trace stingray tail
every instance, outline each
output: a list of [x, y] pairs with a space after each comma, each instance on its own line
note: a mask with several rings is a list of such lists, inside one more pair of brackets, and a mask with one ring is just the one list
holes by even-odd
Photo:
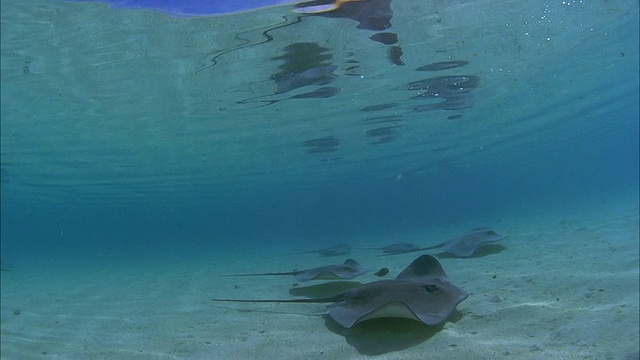
[[290, 299], [284, 299], [280, 300], [276, 299], [233, 299], [213, 298], [210, 300], [217, 302], [226, 302], [249, 303], [321, 303], [336, 302], [342, 299], [342, 294], [338, 295], [324, 298]]

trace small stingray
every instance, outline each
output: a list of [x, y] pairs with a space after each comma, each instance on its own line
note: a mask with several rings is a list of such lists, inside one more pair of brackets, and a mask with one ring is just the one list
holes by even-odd
[[368, 272], [362, 268], [358, 262], [352, 259], [347, 259], [343, 264], [333, 265], [329, 265], [310, 269], [287, 272], [256, 273], [250, 274], [239, 274], [221, 275], [225, 277], [254, 276], [293, 275], [298, 281], [303, 282], [314, 280], [334, 280], [338, 279], [349, 280]]
[[458, 257], [467, 258], [472, 256], [477, 249], [487, 244], [499, 241], [507, 237], [506, 235], [502, 235], [491, 229], [487, 228], [478, 228], [469, 233], [464, 235], [439, 244], [405, 252], [413, 252], [433, 249], [437, 249], [442, 252], [449, 253]]
[[382, 250], [386, 254], [398, 254], [419, 251], [424, 249], [415, 244], [411, 243], [401, 242], [384, 247], [372, 248], [362, 248], [368, 250]]
[[340, 244], [327, 248], [321, 249], [308, 251], [298, 252], [286, 254], [287, 255], [292, 255], [310, 253], [317, 253], [323, 256], [339, 256], [348, 254], [352, 247], [348, 244]]
[[261, 299], [256, 300], [238, 299], [211, 299], [215, 301], [231, 302], [319, 303], [334, 302], [329, 307], [329, 316], [343, 327], [348, 328], [367, 320], [379, 318], [406, 318], [416, 320], [428, 325], [434, 325], [444, 322], [455, 309], [457, 305], [469, 296], [466, 292], [452, 284], [437, 259], [429, 255], [422, 255], [415, 260], [393, 280], [382, 280], [369, 283], [352, 289], [338, 295], [324, 298], [312, 299], [269, 300]]

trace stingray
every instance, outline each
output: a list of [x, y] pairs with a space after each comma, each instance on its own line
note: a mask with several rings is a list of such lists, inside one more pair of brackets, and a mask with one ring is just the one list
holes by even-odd
[[507, 237], [506, 235], [502, 235], [491, 229], [487, 228], [477, 228], [471, 232], [460, 237], [438, 244], [431, 246], [408, 251], [404, 252], [413, 252], [433, 249], [437, 249], [442, 252], [451, 254], [463, 258], [471, 257], [477, 249], [487, 244], [499, 241]]
[[345, 328], [350, 328], [364, 321], [379, 318], [406, 318], [415, 320], [428, 325], [436, 325], [445, 321], [455, 309], [459, 303], [468, 297], [467, 293], [451, 283], [441, 265], [435, 257], [428, 255], [422, 255], [415, 260], [393, 280], [381, 280], [359, 286], [334, 296], [314, 299], [296, 299], [280, 300], [258, 299], [211, 299], [220, 302], [255, 302], [284, 303], [334, 303], [329, 306], [328, 314], [331, 318]]
[[347, 254], [351, 250], [351, 246], [347, 244], [339, 244], [334, 246], [322, 249], [308, 251], [298, 252], [286, 254], [287, 255], [292, 255], [310, 253], [317, 253], [323, 256], [339, 256]]
[[402, 242], [394, 244], [384, 247], [372, 248], [361, 248], [367, 250], [382, 250], [386, 254], [398, 254], [402, 253], [413, 252], [423, 250], [417, 244], [411, 243]]
[[225, 277], [252, 276], [269, 276], [292, 275], [300, 282], [305, 282], [313, 280], [334, 280], [338, 279], [349, 280], [368, 272], [362, 268], [358, 262], [352, 259], [348, 259], [342, 264], [330, 265], [304, 270], [300, 270], [288, 272], [253, 273], [251, 274], [239, 274], [221, 275]]

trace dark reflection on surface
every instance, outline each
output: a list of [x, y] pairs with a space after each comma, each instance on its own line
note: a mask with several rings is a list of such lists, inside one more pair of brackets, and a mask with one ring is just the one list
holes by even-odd
[[441, 76], [423, 79], [409, 83], [406, 85], [407, 90], [418, 91], [422, 92], [416, 97], [433, 96], [438, 96], [439, 93], [441, 96], [459, 94], [468, 92], [477, 87], [479, 81], [479, 77], [474, 75], [453, 75], [451, 76]]
[[284, 54], [270, 59], [284, 62], [279, 66], [280, 72], [270, 76], [270, 79], [276, 82], [277, 87], [274, 94], [263, 95], [239, 101], [238, 104], [260, 103], [264, 106], [272, 105], [281, 101], [291, 99], [329, 98], [339, 93], [342, 89], [335, 87], [321, 87], [314, 90], [286, 97], [275, 97], [274, 95], [282, 94], [308, 86], [319, 86], [329, 84], [338, 77], [334, 72], [338, 66], [332, 64], [333, 55], [328, 49], [311, 42], [302, 42], [288, 45], [283, 49]]
[[418, 95], [413, 96], [412, 99], [421, 100], [435, 100], [440, 102], [419, 105], [412, 107], [413, 111], [418, 112], [434, 110], [455, 110], [467, 108], [473, 106], [473, 101], [469, 93], [478, 87], [479, 77], [474, 75], [455, 75], [451, 76], [441, 76], [424, 79], [409, 83], [405, 88], [411, 91], [419, 91]]
[[[477, 75], [447, 75], [426, 78], [408, 83], [394, 89], [402, 91], [408, 91], [411, 100], [421, 101], [421, 103], [411, 102], [415, 105], [404, 107], [405, 101], [367, 105], [359, 110], [363, 112], [382, 112], [381, 116], [368, 117], [361, 121], [365, 124], [389, 124], [396, 125], [401, 124], [403, 114], [439, 110], [459, 110], [469, 108], [474, 105], [472, 93], [479, 85], [480, 79]], [[416, 71], [437, 71], [451, 69], [467, 65], [469, 61], [461, 60], [438, 62], [419, 67]], [[462, 114], [449, 115], [446, 119], [453, 120], [463, 118]], [[389, 115], [384, 115], [384, 110], [394, 109]]]
[[[283, 29], [301, 22], [304, 16], [300, 15], [295, 17], [288, 16], [284, 16], [283, 21], [277, 24], [269, 26], [262, 29], [253, 29], [238, 33], [234, 38], [242, 43], [241, 44], [233, 47], [221, 49], [217, 49], [200, 60], [201, 62], [201, 67], [195, 72], [197, 73], [210, 68], [217, 64], [219, 59], [223, 56], [243, 49], [261, 45], [270, 42], [274, 40], [274, 36], [271, 35], [271, 32], [279, 29]], [[258, 31], [259, 33], [258, 40], [253, 39]]]
[[342, 157], [334, 157], [330, 158], [324, 158], [320, 160], [323, 162], [330, 162], [328, 163], [338, 161], [342, 159]]
[[396, 125], [394, 126], [390, 126], [377, 128], [366, 131], [366, 136], [371, 137], [378, 137], [377, 141], [371, 143], [372, 145], [386, 143], [391, 141], [394, 137], [394, 133], [396, 128], [400, 127], [400, 125]]
[[390, 44], [395, 44], [398, 42], [398, 38], [397, 34], [393, 33], [383, 32], [384, 33], [379, 33], [375, 34], [370, 37], [371, 40], [379, 42], [383, 44], [392, 45]]
[[337, 150], [337, 146], [340, 144], [340, 140], [332, 136], [308, 140], [303, 142], [303, 144], [307, 149], [307, 153], [329, 153], [333, 152]]
[[[233, 52], [267, 43], [276, 40], [273, 31], [301, 23], [307, 16], [316, 16], [328, 18], [342, 18], [351, 19], [358, 22], [357, 28], [363, 30], [382, 31], [391, 27], [391, 20], [394, 15], [390, 5], [392, 0], [317, 0], [300, 3], [296, 5], [302, 14], [295, 16], [283, 16], [284, 21], [259, 29], [253, 29], [238, 33], [234, 38], [242, 44], [228, 48], [215, 50], [201, 59], [201, 67], [195, 72], [200, 72], [217, 64], [220, 57]], [[298, 78], [288, 83], [286, 78], [298, 73], [302, 77], [309, 75], [303, 72], [319, 66], [318, 72], [331, 72], [336, 69], [324, 68], [327, 64], [319, 64], [315, 66], [308, 65], [303, 69], [284, 69], [281, 73], [274, 75], [273, 80], [283, 84], [278, 90], [278, 93], [289, 91], [296, 87], [295, 83]], [[381, 32], [371, 36], [371, 40], [387, 45], [392, 45], [398, 43], [398, 35], [392, 32]], [[285, 49], [288, 54], [272, 59], [277, 60], [281, 59], [285, 60], [285, 68], [288, 60], [302, 54], [303, 46], [297, 48]], [[404, 64], [399, 58], [402, 53], [401, 46], [397, 45], [389, 50], [389, 58], [395, 64]], [[307, 13], [303, 10], [316, 7], [328, 9], [324, 12]], [[312, 55], [329, 49], [321, 50], [310, 48]], [[293, 44], [295, 48], [298, 44]], [[324, 83], [315, 83], [321, 85]]]
[[399, 46], [393, 46], [389, 48], [389, 59], [393, 64], [398, 65], [404, 65], [404, 63], [401, 59], [403, 52], [402, 53], [402, 48]]
[[469, 108], [473, 106], [473, 102], [471, 98], [466, 96], [453, 96], [449, 97], [445, 97], [443, 102], [432, 104], [426, 104], [413, 106], [412, 109], [415, 112], [421, 112], [435, 110], [459, 110]]
[[291, 99], [298, 99], [321, 98], [326, 98], [331, 97], [337, 94], [341, 91], [340, 88], [334, 87], [323, 87], [316, 90], [292, 96]]
[[385, 123], [394, 122], [392, 123], [398, 122], [402, 120], [402, 116], [400, 115], [390, 115], [388, 116], [380, 116], [367, 118], [363, 120], [363, 123], [368, 124]]
[[285, 53], [280, 56], [272, 58], [272, 60], [281, 60], [285, 62], [279, 66], [280, 72], [271, 76], [272, 80], [276, 81], [277, 85], [277, 89], [276, 93], [284, 93], [302, 87], [312, 85], [324, 85], [330, 83], [337, 77], [334, 73], [336, 66], [331, 63], [333, 56], [328, 49], [320, 46], [314, 43], [295, 43], [289, 45], [284, 48]]
[[[340, 5], [335, 10], [308, 15], [332, 18], [347, 18], [358, 22], [357, 28], [363, 30], [382, 31], [388, 29], [392, 26], [391, 21], [393, 14], [391, 7], [391, 0], [369, 0], [347, 1], [321, 0], [299, 3], [296, 7], [300, 9], [318, 6], [317, 7], [334, 4]], [[398, 35], [392, 32], [380, 32], [369, 37], [374, 41], [389, 45], [398, 43]], [[400, 65], [404, 64], [400, 58], [402, 54], [402, 50], [399, 45], [391, 47], [388, 51], [388, 57], [393, 64]]]
[[469, 61], [460, 60], [456, 60], [458, 61], [453, 61], [439, 62], [425, 65], [417, 68], [416, 71], [438, 71], [456, 68], [464, 66], [469, 64]]
[[[197, 71], [201, 71], [216, 64], [219, 57], [234, 51], [263, 44], [275, 40], [272, 31], [301, 23], [307, 16], [342, 19], [350, 19], [358, 22], [357, 29], [379, 32], [369, 36], [374, 41], [387, 45], [387, 57], [394, 65], [403, 65], [402, 52], [397, 34], [385, 30], [391, 27], [393, 12], [391, 8], [391, 0], [315, 0], [296, 5], [302, 14], [294, 18], [283, 16], [285, 20], [278, 24], [262, 29], [246, 31], [238, 34], [235, 39], [242, 41], [241, 45], [212, 53], [203, 59], [203, 67]], [[341, 89], [337, 87], [324, 86], [333, 82], [337, 77], [336, 71], [339, 67], [333, 63], [334, 54], [331, 50], [316, 43], [303, 41], [286, 45], [282, 49], [283, 53], [269, 60], [282, 62], [278, 65], [279, 71], [268, 78], [277, 84], [274, 93], [260, 95], [236, 101], [237, 104], [253, 104], [263, 108], [286, 100], [297, 99], [320, 99], [332, 97], [340, 93]], [[356, 54], [351, 53], [341, 74], [349, 76], [363, 76]], [[319, 87], [285, 96], [276, 96], [310, 86]], [[261, 35], [259, 41], [249, 41], [250, 35]], [[363, 111], [375, 111], [375, 105], [371, 108]], [[315, 9], [322, 12], [304, 12]], [[390, 104], [387, 106], [396, 106], [399, 104]]]
[[366, 111], [364, 112], [373, 111], [378, 111], [387, 109], [399, 106], [399, 104], [397, 103], [384, 103], [386, 104], [373, 105], [362, 108], [361, 111]]
[[[366, 0], [362, 1], [343, 2], [340, 7], [332, 11], [314, 14], [312, 15], [333, 18], [348, 18], [358, 22], [358, 29], [381, 31], [391, 27], [391, 19], [394, 15], [390, 5], [391, 0]], [[331, 0], [318, 0], [301, 3], [296, 5], [297, 8], [303, 8], [313, 6], [318, 6], [335, 2]]]
[[397, 128], [399, 126], [390, 126], [386, 127], [382, 127], [374, 129], [368, 130], [365, 135], [372, 137], [387, 136], [392, 135], [393, 131], [393, 129]]

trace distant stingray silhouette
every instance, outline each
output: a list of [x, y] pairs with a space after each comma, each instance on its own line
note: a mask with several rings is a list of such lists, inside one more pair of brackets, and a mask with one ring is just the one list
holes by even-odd
[[466, 292], [452, 284], [437, 259], [429, 255], [422, 255], [415, 260], [397, 276], [395, 280], [381, 280], [362, 285], [337, 295], [324, 298], [312, 299], [299, 299], [277, 300], [257, 299], [253, 300], [243, 299], [224, 299], [216, 298], [211, 300], [221, 302], [317, 303], [323, 303], [334, 302], [329, 307], [329, 316], [335, 321], [345, 328], [350, 328], [364, 321], [379, 318], [406, 318], [415, 320], [428, 325], [435, 325], [444, 322], [455, 309], [457, 305], [469, 296]]

